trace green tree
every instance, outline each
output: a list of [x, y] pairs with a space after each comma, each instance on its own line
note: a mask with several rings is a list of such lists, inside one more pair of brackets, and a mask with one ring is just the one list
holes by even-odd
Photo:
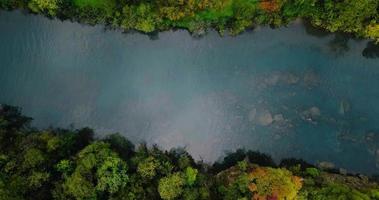
[[148, 179], [152, 179], [155, 175], [156, 177], [156, 169], [158, 168], [159, 164], [159, 163], [154, 157], [150, 156], [149, 156], [138, 164], [137, 171], [143, 178]]
[[59, 5], [58, 0], [30, 0], [28, 4], [28, 6], [33, 12], [38, 13], [44, 12], [51, 16], [55, 16], [59, 8], [58, 3]]
[[120, 159], [117, 154], [112, 151], [109, 144], [102, 142], [96, 142], [91, 144], [79, 152], [75, 161], [76, 167], [73, 173], [66, 179], [64, 184], [68, 194], [78, 199], [82, 199], [95, 198], [99, 195], [109, 193], [116, 193], [121, 188], [125, 186], [128, 181], [127, 168], [125, 162]]
[[190, 186], [194, 185], [195, 182], [197, 177], [198, 171], [197, 169], [193, 169], [192, 167], [187, 167], [185, 171], [186, 183], [186, 184]]
[[162, 199], [167, 200], [171, 200], [179, 197], [183, 192], [183, 187], [185, 183], [185, 181], [181, 173], [175, 173], [173, 174], [168, 176], [161, 179], [160, 178], [158, 189], [160, 195]]

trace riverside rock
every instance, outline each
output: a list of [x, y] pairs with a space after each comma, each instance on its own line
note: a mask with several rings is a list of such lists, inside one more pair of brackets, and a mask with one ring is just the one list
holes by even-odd
[[335, 168], [335, 167], [334, 163], [329, 162], [325, 161], [323, 161], [319, 163], [318, 166], [322, 169], [326, 170], [327, 169], [331, 169]]

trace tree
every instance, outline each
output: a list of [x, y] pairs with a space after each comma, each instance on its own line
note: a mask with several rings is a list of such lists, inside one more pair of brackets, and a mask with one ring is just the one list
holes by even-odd
[[271, 197], [280, 200], [292, 200], [296, 199], [297, 194], [302, 186], [301, 180], [299, 177], [293, 176], [291, 172], [285, 169], [278, 169], [267, 167], [258, 167], [249, 173], [249, 179], [251, 182], [249, 185], [249, 189], [254, 195], [254, 199], [266, 199]]
[[324, 27], [328, 30], [332, 32], [339, 31], [341, 30], [345, 32], [356, 33], [360, 33], [364, 29], [366, 22], [371, 20], [377, 13], [378, 1], [374, 0], [347, 0], [339, 1], [329, 0], [325, 0], [322, 7], [317, 14], [313, 16], [313, 22], [318, 25]]
[[190, 186], [194, 185], [195, 182], [197, 177], [198, 171], [197, 169], [193, 169], [192, 167], [187, 167], [185, 171], [186, 183], [186, 185]]
[[7, 105], [1, 105], [0, 103], [0, 151], [3, 152], [7, 152], [18, 149], [15, 147], [20, 140], [23, 132], [29, 129], [30, 121], [31, 123], [31, 118], [22, 115], [20, 110], [19, 108]]
[[137, 169], [138, 175], [139, 173], [142, 177], [143, 178], [150, 180], [151, 179], [155, 176], [157, 172], [156, 171], [159, 165], [159, 163], [154, 157], [150, 156], [140, 162], [138, 165]]
[[37, 13], [41, 13], [45, 12], [46, 13], [50, 16], [55, 16], [57, 12], [59, 7], [58, 4], [58, 0], [30, 0], [28, 6], [33, 12]]
[[126, 160], [130, 158], [134, 153], [134, 147], [133, 143], [132, 143], [124, 137], [118, 133], [114, 134], [112, 134], [107, 136], [104, 140], [107, 143], [109, 143], [111, 148], [116, 152], [117, 152], [120, 157]]
[[71, 175], [67, 177], [64, 184], [67, 194], [78, 199], [82, 199], [95, 198], [99, 195], [108, 193], [112, 194], [117, 192], [121, 188], [125, 186], [128, 182], [127, 167], [124, 161], [119, 158], [117, 154], [112, 151], [109, 144], [102, 142], [96, 142], [89, 145], [81, 151], [80, 151], [75, 160], [76, 167]]
[[185, 181], [181, 173], [175, 173], [173, 174], [168, 176], [161, 179], [160, 178], [158, 189], [160, 195], [162, 199], [166, 200], [170, 200], [174, 199], [178, 197], [182, 194], [183, 190], [183, 187], [185, 183]]
[[136, 8], [137, 20], [134, 28], [137, 30], [147, 33], [149, 32], [153, 32], [156, 28], [156, 23], [157, 17], [153, 11], [153, 9], [151, 5], [149, 4], [142, 3]]
[[372, 39], [376, 40], [376, 43], [379, 43], [379, 24], [375, 22], [376, 23], [372, 23], [366, 27], [366, 33], [367, 37], [371, 38]]

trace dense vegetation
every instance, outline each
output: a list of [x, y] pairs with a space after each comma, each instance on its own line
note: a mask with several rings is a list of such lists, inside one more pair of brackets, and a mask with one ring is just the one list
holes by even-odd
[[206, 199], [245, 200], [249, 199], [262, 200], [307, 199], [322, 200], [326, 199], [359, 200], [379, 199], [379, 188], [376, 183], [363, 176], [358, 177], [325, 172], [301, 160], [291, 159], [283, 160], [279, 166], [267, 155], [256, 152], [241, 150], [228, 154], [223, 161], [211, 165], [196, 161], [183, 149], [173, 149], [169, 151], [160, 150], [157, 146], [147, 147], [144, 143], [135, 148], [133, 144], [118, 134], [111, 134], [104, 138], [94, 139], [92, 130], [86, 128], [78, 130], [67, 130], [59, 129], [37, 130], [30, 127], [30, 118], [23, 116], [17, 108], [4, 105], [0, 107], [0, 200], [41, 199], [76, 199], [80, 200], [93, 199], [131, 200], [136, 199], [162, 199], [167, 200], [180, 199], [187, 200]]
[[0, 0], [0, 8], [6, 9], [25, 8], [34, 13], [40, 13], [48, 16], [74, 20], [91, 24], [103, 23], [113, 27], [121, 28], [126, 31], [131, 30], [136, 30], [147, 33], [175, 28], [184, 28], [193, 33], [201, 34], [208, 28], [214, 28], [222, 34], [226, 31], [231, 34], [237, 34], [258, 25], [270, 25], [274, 27], [284, 25], [298, 18], [308, 19], [315, 26], [320, 27], [332, 32], [344, 32], [353, 34], [359, 37], [371, 38], [379, 42], [379, 0], [373, 0]]

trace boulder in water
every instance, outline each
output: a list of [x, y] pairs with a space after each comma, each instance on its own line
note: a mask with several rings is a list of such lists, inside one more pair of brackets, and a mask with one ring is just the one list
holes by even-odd
[[259, 125], [266, 126], [270, 125], [273, 121], [274, 120], [271, 113], [267, 110], [264, 110], [258, 114], [258, 118], [256, 119], [259, 121], [257, 121]]
[[301, 113], [301, 117], [305, 120], [313, 122], [314, 121], [321, 116], [321, 112], [319, 108], [314, 106], [306, 110]]
[[299, 77], [291, 73], [287, 73], [283, 75], [282, 78], [283, 82], [285, 82], [287, 84], [292, 85], [298, 83], [299, 79]]
[[322, 115], [321, 114], [320, 109], [317, 107], [311, 107], [309, 110], [310, 114], [315, 117]]

